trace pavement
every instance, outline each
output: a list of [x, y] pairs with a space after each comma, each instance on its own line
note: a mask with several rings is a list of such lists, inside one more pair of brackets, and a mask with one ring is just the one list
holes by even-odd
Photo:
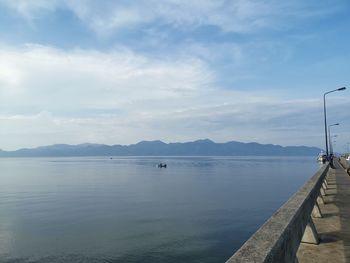
[[335, 160], [335, 169], [330, 168], [327, 177], [328, 186], [324, 197], [325, 204], [320, 204], [322, 218], [313, 218], [314, 223], [320, 240], [320, 244], [316, 245], [301, 243], [298, 250], [297, 255], [299, 263], [330, 263], [343, 262], [350, 263], [350, 177], [341, 165]]

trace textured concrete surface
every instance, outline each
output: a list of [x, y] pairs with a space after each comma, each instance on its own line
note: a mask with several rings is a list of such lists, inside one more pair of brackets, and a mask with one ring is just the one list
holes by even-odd
[[350, 177], [339, 163], [335, 162], [335, 169], [330, 169], [327, 177], [328, 185], [328, 189], [326, 189], [325, 204], [319, 204], [323, 218], [312, 218], [320, 239], [320, 245], [301, 244], [297, 253], [299, 263], [347, 262], [350, 263]]

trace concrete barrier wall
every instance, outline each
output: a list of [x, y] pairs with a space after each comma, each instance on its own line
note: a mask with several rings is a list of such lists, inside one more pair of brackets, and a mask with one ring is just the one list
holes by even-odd
[[266, 263], [297, 262], [296, 253], [304, 234], [305, 229], [308, 229], [310, 222], [312, 225], [311, 215], [320, 193], [321, 188], [329, 168], [329, 164], [325, 164], [321, 168], [300, 190], [296, 193], [254, 234], [250, 238], [226, 263]]
[[346, 170], [349, 175], [350, 175], [350, 167], [349, 163], [344, 157], [340, 157], [339, 160], [339, 162], [344, 169]]

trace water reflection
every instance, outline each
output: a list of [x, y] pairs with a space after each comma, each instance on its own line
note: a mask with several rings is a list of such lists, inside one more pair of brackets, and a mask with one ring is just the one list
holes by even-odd
[[[92, 158], [72, 158], [0, 159], [1, 176], [0, 195], [0, 262], [177, 262], [223, 262], [284, 202], [317, 170], [318, 165], [313, 158], [303, 157], [165, 157]], [[168, 169], [159, 169], [155, 166], [160, 162], [168, 163]]]

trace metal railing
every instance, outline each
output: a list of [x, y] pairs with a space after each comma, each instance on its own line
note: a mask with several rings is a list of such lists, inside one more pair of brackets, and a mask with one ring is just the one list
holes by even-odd
[[329, 167], [328, 163], [320, 168], [318, 172], [281, 207], [269, 218], [259, 230], [248, 239], [245, 243], [226, 263], [267, 263], [298, 262], [296, 255], [298, 249], [301, 242], [318, 244], [318, 240], [317, 233], [311, 217], [322, 217], [318, 204], [319, 202], [323, 203], [324, 189], [328, 183], [325, 180]]

